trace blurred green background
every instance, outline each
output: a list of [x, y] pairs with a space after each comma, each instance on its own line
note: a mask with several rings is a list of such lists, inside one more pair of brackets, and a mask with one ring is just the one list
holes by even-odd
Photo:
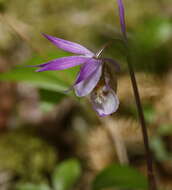
[[[93, 189], [97, 190], [110, 187], [114, 189], [146, 189], [146, 182], [144, 177], [146, 170], [144, 148], [129, 76], [125, 57], [126, 51], [122, 43], [117, 4], [116, 0], [28, 0], [0, 0], [0, 190], [68, 190]], [[165, 190], [172, 190], [172, 104], [172, 68], [171, 64], [172, 58], [172, 0], [124, 0], [126, 15], [127, 33], [133, 58], [133, 62], [149, 132], [151, 148], [153, 153], [154, 165], [159, 188]], [[119, 110], [111, 116], [114, 126], [114, 130], [109, 130], [109, 120], [99, 118], [93, 110], [87, 98], [77, 98], [72, 91], [68, 94], [63, 93], [73, 82], [78, 71], [79, 67], [74, 68], [63, 71], [57, 71], [36, 73], [34, 68], [29, 68], [24, 66], [43, 63], [52, 59], [69, 55], [69, 54], [58, 49], [40, 34], [44, 33], [68, 40], [80, 43], [95, 52], [108, 41], [112, 41], [111, 45], [104, 51], [104, 55], [108, 56], [117, 60], [121, 66], [121, 70], [118, 74], [118, 88], [117, 93], [120, 100]], [[117, 138], [124, 150], [131, 167], [122, 167], [118, 165], [120, 161], [116, 145], [109, 138], [109, 134], [112, 138]], [[129, 178], [123, 177], [125, 173]]]

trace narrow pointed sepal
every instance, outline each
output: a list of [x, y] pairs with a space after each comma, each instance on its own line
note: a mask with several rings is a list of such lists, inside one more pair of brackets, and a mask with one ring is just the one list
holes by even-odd
[[86, 63], [90, 58], [83, 56], [67, 56], [69, 57], [64, 57], [56, 59], [53, 60], [43, 64], [39, 65], [35, 65], [35, 67], [41, 67], [36, 71], [39, 72], [53, 70], [63, 70], [79, 65]]
[[84, 55], [90, 56], [90, 57], [94, 55], [94, 53], [93, 53], [89, 50], [83, 46], [77, 43], [69, 41], [59, 38], [55, 37], [45, 34], [43, 34], [43, 36], [53, 43], [53, 44], [59, 48], [64, 50], [65, 51], [70, 52], [75, 54]]

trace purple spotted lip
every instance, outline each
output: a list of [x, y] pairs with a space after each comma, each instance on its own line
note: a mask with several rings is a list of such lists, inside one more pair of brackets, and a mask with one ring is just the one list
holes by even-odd
[[[59, 58], [53, 60], [46, 63], [34, 66], [35, 67], [39, 67], [38, 72], [54, 70], [62, 70], [70, 68], [78, 65], [82, 65], [81, 66], [80, 70], [76, 78], [73, 88], [77, 96], [81, 97], [85, 96], [90, 95], [90, 99], [94, 109], [100, 116], [104, 116], [109, 115], [113, 113], [117, 110], [119, 105], [119, 101], [112, 84], [112, 78], [113, 78], [111, 69], [109, 69], [109, 65], [113, 66], [114, 71], [119, 71], [119, 66], [116, 61], [110, 58], [100, 58], [100, 55], [104, 48], [103, 48], [96, 54], [91, 51], [80, 44], [68, 41], [55, 37], [49, 35], [43, 34], [46, 38], [59, 48], [65, 51], [70, 52], [77, 55]], [[115, 72], [112, 73], [115, 75]]]

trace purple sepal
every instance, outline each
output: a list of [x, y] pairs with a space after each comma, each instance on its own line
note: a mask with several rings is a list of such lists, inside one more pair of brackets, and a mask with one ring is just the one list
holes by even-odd
[[70, 52], [76, 54], [82, 55], [86, 55], [91, 57], [94, 56], [94, 53], [93, 53], [89, 50], [83, 46], [77, 43], [69, 41], [59, 38], [55, 37], [45, 34], [42, 35], [47, 38], [50, 41], [56, 46], [59, 48], [64, 50], [65, 51]]
[[66, 69], [79, 65], [86, 63], [90, 58], [83, 56], [69, 56], [67, 57], [66, 57], [55, 59], [46, 63], [39, 65], [34, 66], [37, 67], [42, 67], [36, 71], [39, 72], [51, 70], [62, 70]]

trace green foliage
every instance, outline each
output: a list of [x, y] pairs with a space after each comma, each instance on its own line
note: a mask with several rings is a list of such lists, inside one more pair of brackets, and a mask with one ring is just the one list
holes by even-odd
[[66, 90], [71, 86], [75, 79], [75, 77], [78, 71], [78, 67], [73, 68], [61, 71], [52, 71], [40, 72], [36, 72], [34, 71], [38, 68], [26, 67], [25, 66], [33, 65], [37, 65], [56, 58], [68, 55], [67, 53], [56, 50], [58, 51], [55, 54], [54, 52], [48, 53], [48, 60], [46, 60], [40, 56], [34, 56], [25, 62], [24, 66], [18, 66], [14, 68], [7, 72], [1, 74], [0, 77], [0, 81], [20, 82], [24, 82], [33, 85], [39, 89], [40, 95], [41, 104], [40, 105], [43, 111], [50, 111], [51, 108], [52, 110], [53, 105], [56, 104], [62, 100], [66, 95], [64, 92]]
[[[4, 81], [23, 82], [27, 82], [27, 83], [35, 85], [37, 87], [42, 89], [49, 90], [57, 92], [62, 92], [68, 88], [68, 87], [72, 82], [73, 81], [77, 71], [78, 71], [77, 67], [75, 68], [70, 69], [62, 71], [53, 71], [39, 72], [35, 72], [35, 68], [19, 66], [11, 70], [0, 75], [0, 80]], [[38, 56], [34, 56], [25, 63], [24, 65], [37, 65], [45, 62], [45, 61], [42, 57]], [[59, 53], [55, 54], [50, 54], [49, 59], [49, 60], [60, 57], [64, 54]]]
[[167, 135], [172, 135], [172, 124], [164, 124], [159, 127], [157, 133], [158, 131], [158, 134], [162, 136]]
[[[135, 39], [144, 52], [146, 51], [150, 51], [160, 46], [164, 43], [168, 41], [170, 39], [172, 32], [172, 22], [169, 20], [171, 19], [160, 17], [155, 17], [147, 19], [146, 19], [144, 23], [143, 23], [138, 27], [135, 35], [136, 39]], [[143, 32], [144, 30], [144, 34]]]
[[144, 106], [143, 104], [144, 115], [147, 122], [148, 123], [153, 123], [154, 122], [156, 118], [156, 114], [155, 109], [153, 106], [154, 105], [149, 104], [145, 104]]
[[56, 167], [52, 176], [52, 183], [53, 187], [52, 188], [48, 186], [48, 185], [44, 183], [40, 184], [22, 183], [18, 183], [15, 190], [70, 190], [74, 185], [80, 176], [81, 174], [81, 167], [79, 162], [75, 159], [71, 159], [64, 161], [59, 165]]
[[37, 185], [29, 183], [24, 183], [26, 184], [18, 184], [16, 188], [16, 190], [50, 190], [50, 188], [47, 184], [43, 184]]
[[79, 178], [81, 173], [81, 169], [80, 165], [78, 161], [74, 159], [71, 159], [62, 163], [58, 166], [57, 167], [54, 172], [53, 177], [52, 175], [53, 186], [55, 190], [70, 190], [72, 186], [76, 183], [77, 179]]
[[172, 24], [171, 20], [167, 17], [163, 17], [155, 16], [156, 17], [151, 17], [145, 18], [144, 22], [138, 25], [133, 36], [133, 40], [132, 43], [134, 44], [133, 49], [133, 56], [135, 60], [135, 68], [142, 71], [158, 73], [162, 74], [163, 71], [167, 71], [167, 70], [170, 65], [169, 58], [170, 60], [169, 51], [169, 42], [171, 37], [172, 31]]
[[0, 141], [0, 166], [1, 170], [7, 170], [11, 172], [15, 175], [20, 176], [20, 180], [22, 181], [37, 182], [44, 181], [46, 178], [43, 172], [48, 173], [54, 168], [57, 161], [57, 156], [54, 148], [48, 144], [40, 138], [35, 136], [34, 133], [35, 135], [34, 129], [33, 132], [31, 128], [29, 125], [29, 129], [25, 129], [27, 128], [22, 129], [14, 130], [5, 134], [1, 136]]
[[34, 72], [35, 69], [31, 68], [17, 68], [15, 69], [10, 71], [6, 73], [1, 74], [0, 79], [1, 80], [5, 81], [9, 81], [18, 82], [16, 81], [22, 82], [26, 82], [30, 84], [32, 84], [40, 88], [50, 90], [57, 91], [57, 92], [65, 90], [67, 85], [62, 81], [49, 72], [45, 72], [39, 73]]
[[159, 127], [157, 131], [157, 135], [155, 136], [151, 139], [151, 148], [152, 148], [157, 159], [157, 160], [161, 161], [165, 161], [170, 160], [172, 159], [172, 155], [171, 152], [168, 151], [164, 141], [162, 137], [167, 135], [168, 136], [172, 134], [172, 125], [170, 124], [164, 124], [160, 126]]
[[132, 189], [130, 190], [139, 189], [147, 189], [147, 182], [145, 177], [135, 169], [128, 166], [123, 166], [115, 164], [112, 164], [112, 165], [106, 168], [97, 175], [93, 182], [93, 190], [98, 190], [108, 188], [113, 188], [115, 187], [123, 189]]
[[167, 151], [165, 147], [165, 145], [162, 140], [161, 137], [157, 136], [158, 137], [153, 137], [155, 138], [151, 139], [151, 147], [153, 150], [156, 157], [159, 161], [165, 161], [171, 159], [170, 155]]
[[49, 90], [41, 89], [39, 90], [40, 98], [40, 106], [42, 111], [46, 112], [50, 111], [53, 107], [53, 106], [59, 102], [64, 98], [66, 97], [66, 95], [62, 93]]

